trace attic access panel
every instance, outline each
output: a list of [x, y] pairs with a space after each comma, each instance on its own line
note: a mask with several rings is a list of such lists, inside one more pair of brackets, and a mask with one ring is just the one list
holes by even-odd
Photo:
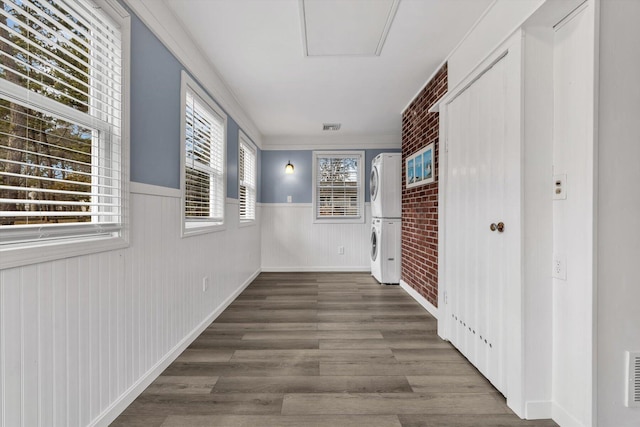
[[326, 56], [379, 56], [381, 52], [399, 4], [399, 0], [300, 0], [303, 43], [305, 55], [309, 57]]

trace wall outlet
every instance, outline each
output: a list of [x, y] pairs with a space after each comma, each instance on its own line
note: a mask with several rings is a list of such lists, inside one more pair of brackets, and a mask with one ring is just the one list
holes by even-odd
[[567, 200], [567, 174], [559, 174], [553, 176], [553, 200]]
[[204, 277], [202, 280], [202, 291], [206, 293], [209, 287], [209, 279], [208, 277]]
[[292, 203], [292, 197], [293, 196], [289, 195], [287, 197], [287, 203]]
[[561, 280], [567, 280], [566, 259], [565, 255], [554, 254], [553, 258], [552, 273], [552, 277]]
[[344, 246], [338, 246], [338, 254], [340, 255], [344, 255]]

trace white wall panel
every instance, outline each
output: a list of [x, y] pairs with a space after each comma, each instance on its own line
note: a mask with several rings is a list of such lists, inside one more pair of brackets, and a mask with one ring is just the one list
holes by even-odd
[[525, 417], [530, 419], [551, 418], [552, 323], [552, 285], [550, 275], [553, 239], [553, 212], [550, 187], [550, 166], [552, 162], [553, 103], [553, 24], [558, 21], [553, 20], [527, 28], [524, 36], [523, 123], [523, 166], [522, 183], [523, 287], [523, 322], [525, 379], [522, 394], [526, 396]]
[[[23, 322], [24, 329], [22, 334], [24, 338], [23, 346], [24, 362], [24, 370], [22, 382], [24, 386], [23, 392], [23, 396], [38, 396], [38, 378], [39, 371], [38, 356], [39, 350], [38, 333], [38, 329], [40, 325], [38, 313], [38, 304], [22, 305], [22, 315], [23, 319], [32, 319], [31, 321]], [[24, 401], [24, 425], [37, 425], [38, 421], [38, 399]], [[21, 301], [38, 301], [38, 289], [33, 286], [27, 286], [22, 288], [23, 295]], [[31, 270], [24, 275], [21, 281], [25, 283], [35, 283], [37, 280], [37, 270]]]
[[546, 0], [496, 0], [481, 19], [454, 50], [447, 59], [448, 69], [448, 86], [450, 91], [454, 88], [477, 66], [494, 50], [521, 26], [523, 22], [537, 10]]
[[553, 200], [553, 252], [565, 259], [566, 280], [553, 279], [553, 378], [552, 382], [554, 407], [553, 418], [562, 426], [593, 426], [593, 364], [594, 280], [593, 276], [594, 216], [594, 59], [595, 3], [589, 2], [556, 27], [554, 46], [554, 102], [553, 173], [567, 175], [565, 186], [566, 200]]
[[[238, 227], [238, 204], [233, 200], [226, 202], [227, 228], [222, 231], [180, 239], [180, 199], [170, 195], [131, 194], [131, 245], [125, 249], [60, 260], [0, 271], [0, 402], [2, 426], [64, 426], [105, 425], [124, 407], [167, 360], [208, 319], [213, 315], [260, 270], [260, 225]], [[202, 277], [210, 278], [208, 292], [202, 292]]]
[[638, 265], [640, 254], [640, 190], [638, 192], [640, 147], [637, 140], [640, 133], [640, 86], [637, 82], [640, 71], [640, 51], [637, 47], [640, 31], [637, 21], [640, 16], [640, 1], [603, 1], [599, 2], [600, 18], [598, 151], [597, 252], [598, 267], [597, 274], [598, 291], [597, 298], [597, 422], [593, 423], [599, 426], [634, 427], [640, 425], [640, 408], [625, 407], [625, 351], [640, 351], [640, 325]]
[[[312, 204], [262, 204], [262, 271], [370, 271], [370, 235], [371, 227], [370, 204], [366, 202], [365, 213], [365, 222], [361, 224], [314, 224]], [[344, 255], [338, 254], [338, 246], [344, 246]]]

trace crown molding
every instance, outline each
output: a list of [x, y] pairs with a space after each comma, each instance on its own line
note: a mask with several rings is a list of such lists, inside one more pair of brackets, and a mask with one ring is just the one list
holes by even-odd
[[206, 56], [171, 11], [164, 1], [152, 0], [123, 0], [165, 46], [182, 64], [214, 99], [239, 126], [256, 145], [262, 149], [262, 134], [251, 118], [244, 110], [235, 95], [226, 83], [214, 65], [206, 59]]

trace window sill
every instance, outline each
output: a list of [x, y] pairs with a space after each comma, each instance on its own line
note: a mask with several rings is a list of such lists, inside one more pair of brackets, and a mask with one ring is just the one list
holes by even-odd
[[63, 241], [40, 242], [35, 244], [23, 245], [0, 249], [0, 269], [5, 269], [19, 267], [39, 263], [53, 261], [101, 252], [105, 252], [125, 248], [129, 246], [129, 242], [124, 237], [106, 237], [98, 239], [90, 238], [84, 238], [70, 239]]
[[213, 224], [205, 222], [200, 223], [196, 222], [190, 222], [188, 227], [184, 224], [183, 224], [181, 237], [183, 238], [222, 231], [226, 230], [226, 223], [217, 223]]

